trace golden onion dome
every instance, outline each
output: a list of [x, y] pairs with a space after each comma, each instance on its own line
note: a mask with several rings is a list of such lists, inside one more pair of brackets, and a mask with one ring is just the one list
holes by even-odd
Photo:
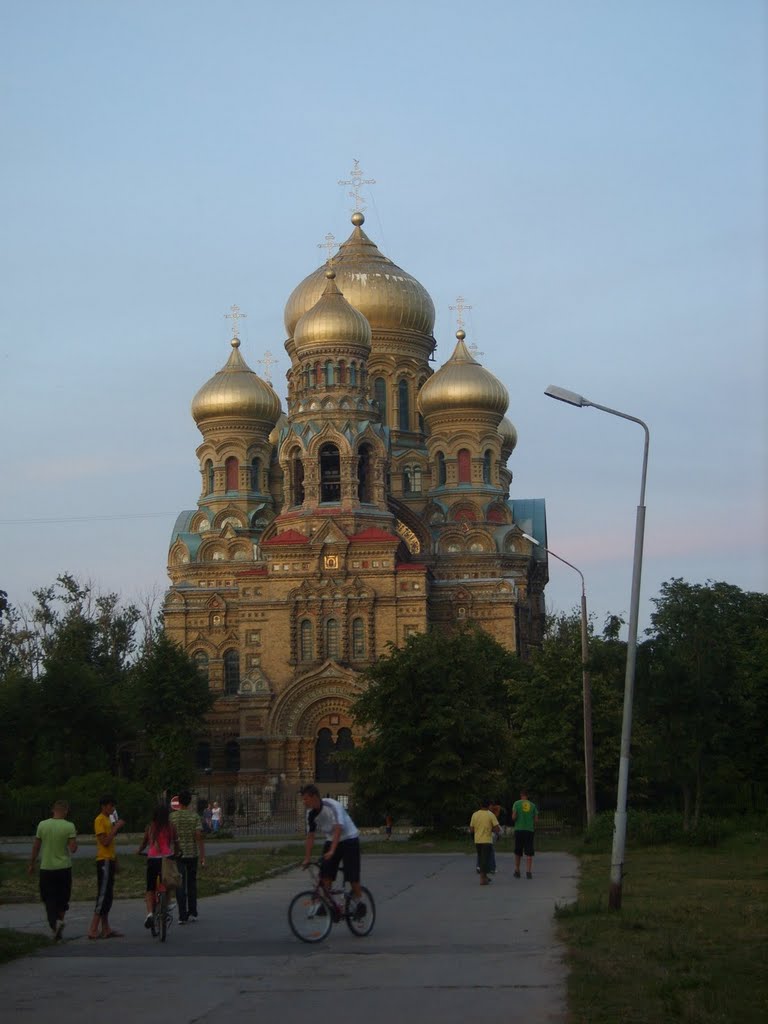
[[511, 453], [517, 445], [518, 439], [517, 430], [507, 416], [504, 416], [497, 428], [497, 430], [501, 438], [501, 444], [502, 450]]
[[366, 317], [349, 303], [336, 285], [336, 271], [327, 268], [324, 272], [326, 286], [317, 302], [296, 323], [293, 338], [297, 359], [305, 358], [312, 351], [332, 345], [343, 345], [369, 349], [371, 344], [371, 329]]
[[279, 399], [272, 387], [248, 367], [239, 351], [240, 340], [236, 337], [231, 340], [232, 351], [227, 363], [207, 383], [202, 386], [193, 399], [191, 408], [193, 417], [197, 423], [210, 418], [228, 416], [244, 416], [269, 422], [275, 424], [281, 412]]
[[[330, 262], [337, 274], [339, 288], [349, 303], [365, 316], [373, 330], [404, 330], [431, 337], [434, 328], [435, 310], [432, 300], [425, 288], [414, 278], [382, 254], [377, 247], [361, 229], [365, 219], [361, 211], [352, 215], [353, 231]], [[325, 282], [323, 265], [307, 277], [294, 289], [285, 307], [284, 317], [288, 338], [292, 337], [301, 317], [313, 307], [323, 293]]]
[[497, 415], [500, 422], [509, 404], [508, 391], [497, 378], [473, 358], [464, 342], [465, 332], [459, 329], [456, 333], [457, 343], [451, 358], [425, 382], [418, 396], [419, 410], [425, 418], [438, 412], [483, 411]]

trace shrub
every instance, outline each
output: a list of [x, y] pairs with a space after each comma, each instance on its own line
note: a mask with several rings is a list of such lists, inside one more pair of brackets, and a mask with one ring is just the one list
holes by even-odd
[[69, 819], [74, 822], [80, 835], [89, 835], [92, 831], [94, 818], [98, 814], [100, 797], [106, 793], [114, 794], [118, 811], [126, 824], [126, 831], [141, 831], [149, 820], [156, 801], [154, 796], [137, 783], [115, 778], [104, 771], [71, 778], [61, 785], [55, 786], [46, 785], [12, 788], [5, 786], [0, 787], [0, 835], [33, 835], [39, 821], [50, 816], [51, 806], [57, 798], [67, 799], [70, 805]]
[[[627, 825], [627, 846], [638, 847], [655, 846], [665, 844], [677, 844], [691, 846], [715, 846], [724, 836], [733, 833], [736, 825], [709, 817], [702, 817], [694, 828], [684, 831], [682, 815], [671, 811], [655, 811], [632, 809], [628, 812]], [[583, 836], [583, 844], [591, 850], [600, 851], [611, 849], [614, 818], [613, 812], [603, 812], [596, 817]]]

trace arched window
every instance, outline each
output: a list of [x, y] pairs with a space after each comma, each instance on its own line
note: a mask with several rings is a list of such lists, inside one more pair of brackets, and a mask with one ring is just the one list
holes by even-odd
[[366, 653], [365, 634], [365, 628], [363, 618], [355, 618], [352, 623], [352, 652], [353, 658], [357, 660], [365, 658]]
[[352, 362], [349, 367], [349, 385], [356, 385], [357, 381], [357, 370], [356, 363]]
[[312, 375], [311, 368], [308, 364], [303, 371], [304, 381], [304, 385], [305, 389], [309, 389], [312, 385]]
[[[335, 749], [336, 753], [342, 753], [346, 751], [353, 750], [355, 746], [350, 728], [343, 727], [339, 729]], [[344, 783], [348, 782], [350, 777], [350, 769], [349, 764], [342, 760], [335, 764], [336, 772], [336, 781]]]
[[410, 428], [410, 414], [409, 391], [408, 383], [406, 379], [400, 379], [398, 386], [398, 400], [399, 408], [398, 423], [400, 431], [408, 431]]
[[328, 619], [325, 624], [325, 657], [338, 660], [339, 656], [339, 632], [338, 621], [335, 619]]
[[436, 453], [438, 476], [438, 486], [442, 486], [446, 484], [446, 466], [444, 453], [440, 451]]
[[411, 489], [413, 494], [421, 494], [422, 490], [422, 470], [420, 466], [414, 465], [411, 470]]
[[238, 650], [231, 649], [224, 653], [224, 689], [226, 695], [233, 695], [237, 694], [240, 684], [240, 662]]
[[210, 459], [205, 462], [205, 483], [206, 493], [209, 494], [213, 493], [214, 487], [214, 470], [213, 463]]
[[237, 741], [231, 740], [225, 745], [225, 766], [227, 771], [236, 772], [240, 770], [240, 746]]
[[374, 399], [379, 409], [382, 424], [387, 424], [387, 397], [386, 380], [382, 377], [378, 377], [374, 380], [373, 395]]
[[486, 449], [483, 458], [483, 482], [487, 484], [491, 484], [491, 467], [492, 453], [490, 449]]
[[470, 453], [468, 449], [460, 449], [458, 452], [458, 483], [471, 483], [471, 464]]
[[315, 749], [315, 781], [328, 782], [336, 781], [335, 765], [331, 759], [335, 749], [331, 731], [327, 728], [323, 728], [318, 731]]
[[291, 480], [294, 506], [303, 504], [305, 495], [304, 488], [304, 469], [300, 449], [296, 448], [292, 453], [291, 460]]
[[299, 653], [301, 662], [308, 662], [314, 659], [314, 650], [313, 629], [312, 622], [307, 619], [303, 619], [300, 625], [300, 649]]
[[205, 651], [199, 650], [194, 653], [193, 657], [198, 671], [207, 683], [209, 680], [209, 660], [208, 655]]
[[196, 768], [199, 770], [204, 770], [210, 768], [210, 742], [204, 741], [197, 744], [195, 759]]
[[314, 364], [314, 368], [315, 386], [320, 387], [322, 383], [322, 367], [319, 361]]
[[253, 458], [251, 462], [251, 491], [261, 491], [261, 460], [258, 458]]
[[405, 466], [403, 470], [403, 494], [406, 495], [411, 493], [412, 487], [412, 472], [410, 466]]
[[365, 444], [360, 446], [358, 457], [358, 500], [364, 503], [370, 503], [372, 499], [371, 480], [372, 475], [371, 458], [371, 447]]
[[233, 457], [228, 457], [225, 462], [226, 488], [227, 491], [238, 491], [238, 460]]
[[325, 364], [325, 383], [327, 387], [333, 386], [334, 382], [334, 368], [332, 360], [327, 360]]
[[322, 446], [319, 453], [320, 467], [320, 503], [330, 503], [340, 501], [340, 460], [339, 451], [336, 445], [328, 443]]

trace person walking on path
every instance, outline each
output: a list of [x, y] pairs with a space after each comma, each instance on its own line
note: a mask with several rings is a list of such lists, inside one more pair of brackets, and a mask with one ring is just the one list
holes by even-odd
[[222, 810], [220, 804], [216, 801], [214, 801], [212, 806], [211, 815], [211, 821], [213, 832], [218, 834], [222, 823]]
[[393, 818], [391, 814], [387, 813], [385, 817], [385, 830], [386, 840], [390, 841], [392, 836], [393, 822]]
[[532, 865], [534, 853], [534, 830], [538, 817], [538, 809], [528, 798], [527, 790], [523, 788], [520, 792], [520, 799], [513, 804], [512, 813], [512, 820], [514, 824], [515, 854], [515, 863], [514, 878], [520, 878], [520, 867], [523, 853], [526, 857], [526, 879], [532, 879]]
[[202, 822], [200, 816], [190, 809], [191, 795], [187, 789], [179, 792], [180, 809], [172, 812], [170, 818], [171, 824], [176, 827], [181, 854], [179, 865], [181, 877], [181, 885], [177, 892], [180, 924], [197, 921], [198, 914], [197, 899], [197, 876], [198, 862], [201, 867], [205, 867], [205, 853]]
[[469, 827], [475, 843], [480, 876], [480, 885], [486, 885], [490, 883], [489, 873], [491, 867], [493, 852], [493, 836], [499, 832], [500, 828], [497, 818], [490, 810], [490, 799], [483, 799], [481, 803], [481, 807], [472, 814]]
[[122, 937], [122, 933], [111, 928], [108, 916], [113, 903], [114, 881], [117, 863], [115, 837], [125, 823], [121, 818], [113, 824], [109, 818], [115, 808], [116, 801], [112, 795], [104, 795], [100, 801], [100, 812], [94, 820], [94, 830], [97, 848], [96, 859], [97, 885], [97, 897], [94, 912], [88, 934], [90, 940]]
[[72, 885], [72, 875], [71, 856], [78, 848], [75, 825], [67, 819], [69, 804], [64, 800], [56, 800], [52, 807], [52, 816], [38, 824], [28, 867], [29, 875], [33, 874], [37, 857], [41, 850], [39, 881], [41, 901], [45, 904], [48, 923], [55, 940], [61, 940], [65, 915], [69, 907]]

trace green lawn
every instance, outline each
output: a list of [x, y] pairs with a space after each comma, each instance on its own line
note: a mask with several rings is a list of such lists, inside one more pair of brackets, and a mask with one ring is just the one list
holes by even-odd
[[765, 835], [752, 833], [729, 839], [715, 849], [668, 846], [629, 849], [626, 860], [622, 910], [614, 912], [607, 910], [609, 854], [582, 854], [578, 904], [558, 912], [560, 934], [570, 949], [569, 1003], [572, 1024], [658, 1024], [675, 1020], [691, 1024], [763, 1024], [768, 1018], [768, 974], [766, 967], [768, 868]]

